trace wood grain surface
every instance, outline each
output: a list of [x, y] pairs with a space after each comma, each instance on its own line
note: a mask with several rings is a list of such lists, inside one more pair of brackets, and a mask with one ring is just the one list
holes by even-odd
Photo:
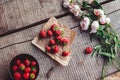
[[[68, 12], [66, 16], [67, 11], [62, 8], [61, 5], [62, 0], [14, 0], [10, 0], [3, 3], [2, 4], [3, 1], [1, 0], [0, 11], [0, 19], [1, 17], [0, 26], [0, 34], [7, 34], [0, 37], [0, 80], [10, 80], [9, 73], [8, 74], [9, 68], [9, 64], [12, 58], [19, 54], [23, 54], [25, 53], [29, 54], [33, 56], [38, 60], [40, 67], [40, 72], [38, 77], [37, 80], [47, 80], [46, 75], [51, 68], [55, 67], [55, 69], [52, 74], [49, 78], [49, 80], [94, 80], [98, 79], [101, 75], [102, 63], [102, 59], [95, 57], [92, 58], [90, 55], [85, 55], [84, 53], [84, 49], [88, 46], [92, 46], [92, 47], [99, 43], [95, 40], [92, 42], [90, 42], [89, 35], [89, 33], [83, 32], [79, 30], [79, 21], [70, 14]], [[39, 30], [43, 27], [46, 22], [51, 16], [57, 16], [58, 20], [65, 25], [69, 26], [71, 29], [77, 32], [77, 36], [74, 41], [71, 47], [72, 54], [73, 52], [72, 58], [68, 66], [66, 67], [59, 66], [56, 62], [46, 55], [40, 50], [32, 45], [31, 42], [34, 37], [38, 34]], [[120, 22], [120, 10], [119, 12], [120, 6], [119, 7], [120, 0], [115, 0], [117, 1], [107, 3], [103, 5], [102, 5], [108, 15], [111, 19], [112, 24], [113, 28], [116, 32], [120, 39], [120, 26], [119, 28]], [[108, 71], [108, 74], [112, 73], [116, 71], [117, 71], [114, 66], [111, 66]], [[34, 23], [37, 25], [32, 25], [30, 28], [29, 26]], [[100, 0], [101, 3], [104, 0]], [[50, 7], [48, 9], [48, 6], [52, 6]], [[9, 31], [14, 30], [11, 32]], [[38, 24], [35, 23], [38, 22]]]

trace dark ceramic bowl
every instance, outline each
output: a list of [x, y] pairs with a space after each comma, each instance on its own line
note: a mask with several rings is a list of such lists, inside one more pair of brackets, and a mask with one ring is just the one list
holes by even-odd
[[[38, 64], [36, 64], [36, 68], [37, 72], [35, 74], [36, 76], [34, 80], [36, 79], [39, 73], [39, 65], [37, 61], [33, 56], [26, 54], [22, 54], [18, 55], [11, 60], [9, 72], [11, 78], [14, 80], [14, 79], [13, 75], [14, 77], [13, 73], [14, 73], [12, 69], [13, 65], [14, 65], [16, 60], [19, 59], [22, 61], [26, 59], [29, 59], [30, 61], [34, 61]], [[19, 80], [23, 80], [25, 79], [21, 79]]]

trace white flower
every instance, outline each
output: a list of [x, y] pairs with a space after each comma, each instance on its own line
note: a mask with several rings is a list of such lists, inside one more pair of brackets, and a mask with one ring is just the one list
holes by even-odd
[[101, 9], [94, 9], [94, 13], [96, 16], [100, 16], [104, 15], [104, 11]]
[[84, 17], [84, 18], [80, 23], [81, 29], [84, 30], [88, 30], [90, 23], [90, 21], [88, 17]]
[[109, 17], [106, 18], [106, 22], [108, 25], [111, 21]]
[[99, 20], [101, 24], [106, 24], [107, 22], [106, 23], [106, 18], [107, 17], [103, 16], [102, 17], [101, 16]]
[[63, 5], [65, 8], [68, 8], [70, 4], [70, 0], [64, 0]]
[[96, 33], [99, 27], [99, 22], [97, 21], [93, 21], [91, 25], [91, 32], [89, 33]]
[[70, 8], [70, 12], [74, 14], [74, 16], [78, 17], [82, 15], [82, 12], [78, 5], [75, 5], [73, 4], [69, 6]]

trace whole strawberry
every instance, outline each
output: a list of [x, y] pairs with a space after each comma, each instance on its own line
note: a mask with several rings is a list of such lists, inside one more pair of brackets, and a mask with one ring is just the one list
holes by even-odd
[[69, 55], [69, 52], [65, 51], [62, 53], [63, 58], [64, 57], [65, 57]]
[[19, 80], [21, 78], [21, 74], [19, 72], [15, 72], [14, 74], [14, 78], [15, 80]]
[[85, 50], [85, 53], [88, 54], [92, 53], [92, 48], [91, 47], [87, 47]]
[[25, 70], [25, 66], [22, 62], [19, 66], [20, 70], [23, 70], [21, 71]]
[[30, 73], [31, 69], [32, 68], [28, 67], [24, 69], [26, 70], [25, 71], [26, 73]]
[[50, 44], [53, 45], [55, 44], [55, 40], [51, 39], [50, 40]]
[[13, 71], [14, 71], [18, 70], [18, 66], [16, 65], [13, 66]]
[[53, 47], [53, 52], [56, 53], [59, 51], [59, 47], [57, 45]]
[[67, 45], [69, 42], [70, 41], [66, 38], [62, 39], [62, 41], [63, 45]]
[[35, 74], [33, 73], [30, 74], [30, 79], [34, 79], [35, 78]]
[[29, 73], [24, 73], [23, 76], [24, 79], [29, 79], [29, 75], [30, 77]]
[[51, 51], [51, 47], [47, 46], [46, 48], [46, 52], [50, 52]]
[[53, 36], [53, 32], [50, 30], [48, 30], [47, 33], [48, 37], [49, 37]]
[[57, 36], [61, 35], [61, 31], [60, 30], [56, 30], [55, 29], [54, 34]]
[[62, 41], [62, 36], [57, 36], [56, 39], [58, 43], [61, 43]]
[[36, 73], [37, 72], [36, 68], [32, 70], [32, 73]]
[[58, 30], [58, 26], [56, 24], [52, 24], [51, 29], [53, 32], [57, 30]]
[[36, 66], [37, 63], [34, 61], [32, 61], [31, 64], [31, 66]]
[[45, 38], [47, 36], [45, 31], [43, 30], [41, 30], [39, 34], [39, 35], [41, 38]]
[[20, 61], [22, 60], [18, 59], [15, 61], [17, 63], [14, 63], [18, 65], [22, 62]]
[[29, 66], [30, 64], [30, 60], [26, 59], [24, 62], [25, 66]]

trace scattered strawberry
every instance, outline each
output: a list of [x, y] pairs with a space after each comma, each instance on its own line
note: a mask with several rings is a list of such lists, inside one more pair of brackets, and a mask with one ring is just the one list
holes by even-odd
[[20, 70], [24, 70], [25, 68], [25, 66], [22, 62], [19, 66]]
[[29, 79], [29, 73], [24, 73], [23, 75], [24, 79]]
[[33, 60], [31, 63], [31, 66], [35, 66], [36, 64], [35, 60], [34, 62]]
[[86, 54], [88, 54], [92, 53], [92, 48], [91, 47], [87, 47], [85, 50]]
[[13, 67], [13, 71], [16, 71], [18, 68], [18, 66], [14, 65]]
[[53, 52], [56, 53], [59, 51], [59, 47], [58, 46], [54, 46], [53, 48]]
[[69, 55], [69, 52], [64, 51], [62, 54], [63, 57], [65, 57]]
[[26, 59], [24, 62], [25, 66], [29, 66], [30, 64], [30, 60]]
[[33, 73], [30, 74], [30, 79], [34, 79], [35, 78], [35, 74]]
[[55, 24], [54, 23], [51, 27], [51, 30], [54, 31], [58, 30], [58, 26]]
[[31, 69], [32, 68], [28, 67], [24, 69], [26, 70], [25, 71], [26, 73], [30, 73]]
[[39, 37], [45, 38], [46, 36], [46, 32], [42, 30], [41, 30], [39, 34], [41, 36]]
[[18, 59], [15, 61], [18, 66], [21, 62], [21, 61], [22, 60]]
[[54, 33], [50, 30], [48, 30], [47, 34], [50, 38], [53, 34]]
[[55, 40], [51, 39], [50, 40], [50, 44], [53, 45], [55, 44]]
[[38, 70], [34, 69], [33, 68], [32, 73], [36, 73], [37, 71]]
[[47, 52], [50, 52], [51, 51], [51, 47], [47, 46], [46, 49]]
[[67, 38], [64, 38], [62, 41], [63, 44], [66, 45], [70, 42], [69, 41]]
[[57, 42], [62, 42], [62, 36], [58, 36], [56, 39], [57, 39]]
[[15, 72], [14, 74], [14, 78], [17, 80], [19, 80], [21, 78], [21, 74], [19, 72]]
[[61, 35], [61, 31], [60, 30], [56, 30], [55, 32], [54, 30], [54, 34], [57, 36]]

